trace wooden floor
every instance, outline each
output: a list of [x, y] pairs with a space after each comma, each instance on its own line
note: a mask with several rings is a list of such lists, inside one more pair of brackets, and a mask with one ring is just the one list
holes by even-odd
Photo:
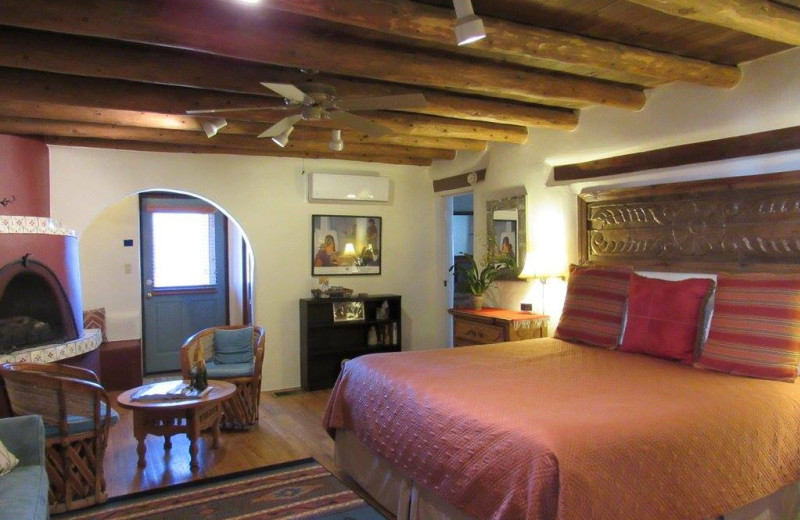
[[[104, 466], [109, 496], [113, 497], [194, 480], [310, 457], [314, 458], [337, 476], [342, 476], [333, 462], [333, 442], [322, 426], [321, 417], [331, 390], [311, 392], [299, 392], [277, 397], [271, 392], [262, 392], [259, 425], [248, 432], [223, 432], [219, 448], [211, 449], [210, 434], [205, 434], [199, 442], [199, 469], [193, 473], [189, 468], [189, 442], [185, 435], [174, 436], [171, 450], [164, 450], [162, 437], [147, 436], [146, 466], [143, 470], [137, 467], [136, 441], [133, 436], [131, 411], [114, 406], [122, 418], [111, 430]], [[116, 394], [111, 394], [112, 402], [116, 402]]]

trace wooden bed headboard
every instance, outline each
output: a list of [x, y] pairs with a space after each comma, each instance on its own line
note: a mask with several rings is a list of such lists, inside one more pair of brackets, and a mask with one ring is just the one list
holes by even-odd
[[697, 272], [740, 271], [800, 272], [800, 171], [782, 173], [622, 189], [581, 194], [578, 201], [581, 264], [630, 266], [636, 269]]

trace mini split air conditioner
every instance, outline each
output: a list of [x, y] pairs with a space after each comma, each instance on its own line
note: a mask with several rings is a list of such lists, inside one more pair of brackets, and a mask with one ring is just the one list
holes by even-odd
[[351, 201], [384, 202], [389, 201], [390, 182], [388, 178], [375, 176], [317, 173], [312, 173], [309, 177], [309, 201]]

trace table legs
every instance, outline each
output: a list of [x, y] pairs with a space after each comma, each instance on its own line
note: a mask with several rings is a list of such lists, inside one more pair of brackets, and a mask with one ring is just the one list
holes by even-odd
[[135, 409], [133, 413], [134, 425], [134, 436], [137, 441], [138, 467], [146, 468], [146, 448], [145, 439], [148, 434], [164, 436], [164, 450], [170, 450], [172, 446], [171, 436], [180, 433], [186, 434], [190, 442], [189, 450], [190, 458], [190, 470], [195, 471], [199, 468], [198, 459], [198, 441], [202, 430], [212, 428], [212, 448], [217, 448], [219, 444], [222, 409], [217, 402], [207, 407], [199, 409], [190, 409], [171, 412]]

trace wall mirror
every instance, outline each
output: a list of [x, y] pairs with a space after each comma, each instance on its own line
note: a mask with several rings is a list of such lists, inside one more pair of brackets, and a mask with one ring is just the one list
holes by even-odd
[[505, 270], [499, 278], [507, 280], [516, 279], [522, 267], [524, 261], [526, 249], [526, 195], [520, 195], [496, 200], [490, 200], [486, 201], [487, 213], [487, 248], [490, 255], [496, 256], [509, 255], [514, 261], [513, 265], [517, 268]]

